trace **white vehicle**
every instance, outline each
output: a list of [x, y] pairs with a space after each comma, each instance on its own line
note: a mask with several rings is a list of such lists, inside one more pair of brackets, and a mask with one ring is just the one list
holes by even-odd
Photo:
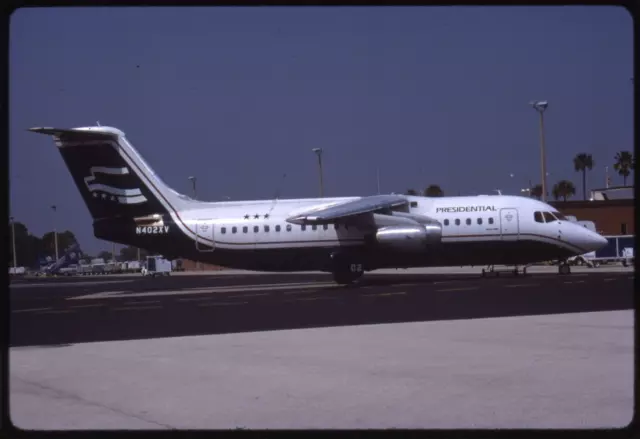
[[568, 274], [571, 269], [566, 259], [599, 249], [608, 242], [598, 234], [567, 219], [552, 206], [528, 197], [493, 195], [432, 198], [392, 194], [376, 196], [212, 202], [197, 201], [170, 188], [160, 179], [118, 128], [94, 126], [70, 129], [32, 128], [31, 131], [52, 136], [93, 218], [94, 235], [100, 239], [147, 249], [171, 259], [183, 258], [232, 268], [262, 271], [326, 271], [332, 273], [336, 282], [346, 284], [354, 282], [366, 271], [384, 268], [484, 265], [508, 265], [517, 267], [553, 259], [561, 261], [558, 273]]
[[160, 256], [148, 256], [146, 260], [145, 266], [142, 271], [143, 276], [151, 276], [153, 277], [161, 275], [168, 276], [171, 274], [172, 269], [172, 265], [171, 261], [165, 259]]
[[624, 247], [621, 253], [622, 262], [623, 266], [627, 267], [628, 265], [632, 265], [634, 262], [634, 248], [632, 247]]
[[23, 275], [27, 272], [26, 271], [25, 267], [9, 267], [9, 275]]
[[585, 265], [591, 268], [597, 267], [600, 265], [596, 259], [596, 253], [597, 252], [593, 251], [588, 253], [581, 255], [574, 256], [568, 259], [568, 262], [573, 265]]

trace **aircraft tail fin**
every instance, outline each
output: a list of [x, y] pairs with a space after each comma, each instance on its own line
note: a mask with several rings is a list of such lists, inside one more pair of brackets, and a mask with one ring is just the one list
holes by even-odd
[[179, 194], [163, 183], [128, 141], [123, 132], [115, 128], [101, 126], [68, 129], [48, 128], [31, 128], [30, 131], [52, 136], [95, 222], [105, 219], [139, 217], [168, 213], [179, 200]]

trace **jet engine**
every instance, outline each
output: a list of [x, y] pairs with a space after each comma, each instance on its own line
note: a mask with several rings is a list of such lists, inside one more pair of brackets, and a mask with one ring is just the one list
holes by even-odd
[[431, 244], [436, 244], [441, 242], [442, 234], [442, 228], [440, 224], [436, 222], [425, 224], [405, 225], [399, 225], [383, 227], [377, 230], [376, 237], [378, 244], [403, 251], [423, 251]]

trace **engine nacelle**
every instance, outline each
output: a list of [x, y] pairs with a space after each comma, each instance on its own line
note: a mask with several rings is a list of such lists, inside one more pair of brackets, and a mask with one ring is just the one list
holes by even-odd
[[404, 251], [423, 251], [431, 244], [436, 244], [441, 242], [442, 234], [442, 228], [440, 224], [436, 222], [426, 224], [381, 227], [376, 234], [376, 240], [381, 245]]

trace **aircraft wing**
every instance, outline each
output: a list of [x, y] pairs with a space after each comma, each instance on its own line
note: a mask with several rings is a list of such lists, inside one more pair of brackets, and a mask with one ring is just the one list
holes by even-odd
[[388, 209], [405, 205], [409, 203], [408, 199], [401, 195], [374, 195], [376, 196], [363, 197], [359, 199], [318, 209], [310, 209], [309, 211], [300, 213], [286, 219], [286, 221], [297, 224], [317, 224], [330, 223], [365, 214]]

